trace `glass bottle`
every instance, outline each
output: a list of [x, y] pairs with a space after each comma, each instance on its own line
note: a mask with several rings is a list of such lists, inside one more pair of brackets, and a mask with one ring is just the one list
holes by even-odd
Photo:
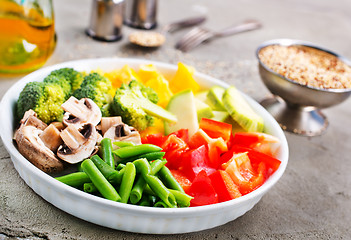
[[43, 65], [51, 55], [56, 46], [56, 39], [54, 23], [54, 14], [52, 0], [0, 0], [0, 74], [26, 73], [37, 69]]

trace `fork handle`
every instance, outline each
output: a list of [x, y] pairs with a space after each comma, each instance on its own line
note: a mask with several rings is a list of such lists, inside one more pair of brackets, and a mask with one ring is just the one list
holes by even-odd
[[215, 33], [215, 37], [223, 37], [232, 35], [238, 33], [254, 30], [259, 28], [262, 27], [261, 23], [255, 20], [249, 20], [239, 24], [226, 28]]
[[178, 21], [165, 25], [162, 30], [165, 32], [173, 32], [179, 29], [188, 27], [195, 26], [202, 23], [207, 20], [206, 16], [199, 16], [197, 17], [193, 17]]

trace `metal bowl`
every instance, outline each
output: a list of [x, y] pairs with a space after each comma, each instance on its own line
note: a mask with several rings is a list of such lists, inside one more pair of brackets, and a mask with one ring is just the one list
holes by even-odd
[[303, 46], [308, 47], [325, 52], [337, 57], [337, 58], [351, 67], [351, 62], [344, 57], [308, 42], [298, 40], [286, 39], [276, 39], [262, 43], [255, 52], [259, 63], [259, 72], [263, 81], [266, 86], [274, 96], [270, 98], [264, 99], [261, 103], [275, 118], [280, 124], [283, 129], [298, 134], [308, 136], [313, 136], [322, 134], [327, 128], [329, 123], [326, 117], [319, 109], [327, 108], [339, 104], [348, 98], [351, 93], [351, 89], [323, 89], [301, 84], [283, 76], [273, 71], [264, 64], [258, 56], [262, 48], [272, 45], [291, 46]]

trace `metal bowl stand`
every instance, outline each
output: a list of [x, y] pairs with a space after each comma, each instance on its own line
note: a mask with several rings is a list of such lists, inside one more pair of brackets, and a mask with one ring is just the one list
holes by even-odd
[[273, 96], [265, 99], [260, 103], [277, 121], [279, 123], [283, 130], [294, 133], [299, 135], [310, 136], [317, 136], [323, 134], [326, 130], [329, 124], [329, 122], [325, 115], [317, 108], [313, 107], [306, 107], [297, 105], [293, 105], [288, 103], [278, 96]]

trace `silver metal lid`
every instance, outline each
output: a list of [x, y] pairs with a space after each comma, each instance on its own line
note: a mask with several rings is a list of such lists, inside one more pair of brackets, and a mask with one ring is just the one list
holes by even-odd
[[124, 21], [125, 24], [131, 27], [142, 29], [151, 29], [156, 27], [157, 23], [157, 0], [125, 0], [125, 4]]
[[124, 0], [93, 0], [90, 23], [89, 27], [86, 31], [87, 35], [97, 40], [104, 41], [116, 41], [122, 39], [123, 14], [123, 10]]

